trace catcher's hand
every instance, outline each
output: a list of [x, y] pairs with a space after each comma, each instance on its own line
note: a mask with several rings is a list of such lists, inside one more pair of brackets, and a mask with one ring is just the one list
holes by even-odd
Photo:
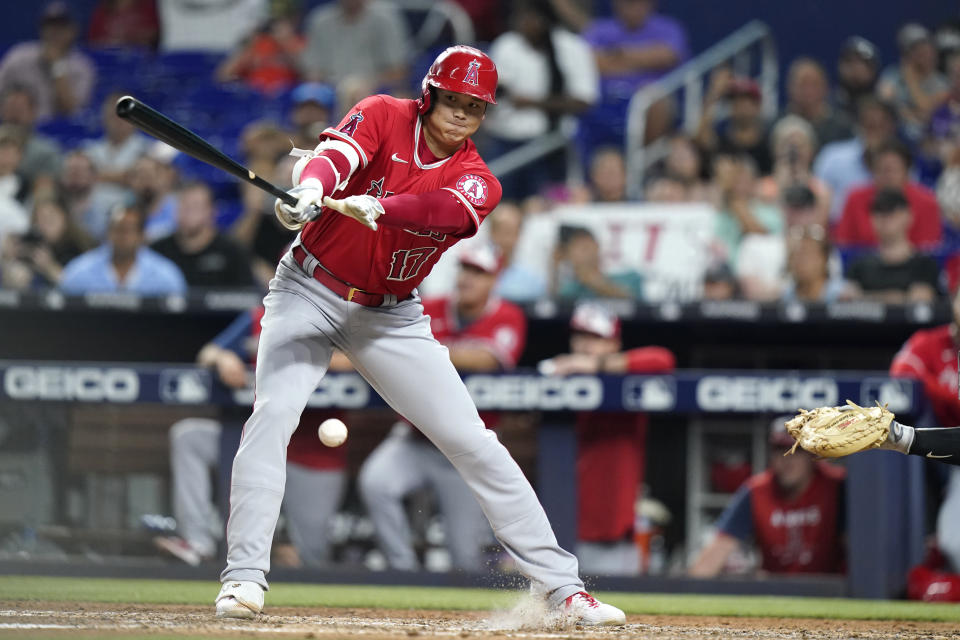
[[317, 178], [308, 178], [298, 185], [287, 192], [298, 199], [297, 205], [292, 207], [278, 198], [275, 202], [275, 214], [283, 226], [294, 231], [299, 230], [303, 225], [319, 216], [321, 203], [323, 199], [323, 185]]
[[376, 230], [378, 226], [376, 220], [385, 212], [380, 202], [372, 196], [366, 195], [356, 195], [339, 200], [328, 197], [323, 198], [324, 205], [358, 221], [372, 230]]
[[848, 400], [846, 407], [822, 407], [809, 411], [803, 410], [795, 417], [786, 423], [787, 432], [797, 440], [788, 453], [794, 453], [798, 445], [810, 452], [823, 457], [840, 457], [871, 448], [877, 448], [887, 440], [894, 414], [878, 403], [876, 407], [863, 408]]

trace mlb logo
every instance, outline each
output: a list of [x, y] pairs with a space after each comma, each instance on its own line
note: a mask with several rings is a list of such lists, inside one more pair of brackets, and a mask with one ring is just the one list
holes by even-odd
[[624, 409], [638, 411], [672, 411], [676, 405], [676, 384], [673, 378], [644, 376], [629, 376], [624, 379], [622, 390], [622, 401]]
[[875, 406], [878, 401], [882, 405], [886, 405], [891, 412], [896, 413], [908, 412], [914, 409], [913, 382], [909, 380], [901, 379], [875, 378], [866, 378], [861, 382], [860, 405], [866, 407]]
[[162, 402], [173, 404], [201, 404], [209, 401], [211, 389], [211, 380], [209, 372], [205, 370], [165, 370], [160, 373], [159, 392]]

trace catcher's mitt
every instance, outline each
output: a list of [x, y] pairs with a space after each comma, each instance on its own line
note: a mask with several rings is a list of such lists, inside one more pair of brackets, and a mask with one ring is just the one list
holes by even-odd
[[794, 453], [798, 445], [810, 452], [823, 457], [840, 457], [871, 448], [878, 447], [887, 440], [894, 414], [878, 403], [876, 407], [863, 408], [848, 400], [847, 407], [822, 407], [809, 411], [801, 409], [800, 413], [785, 424], [788, 433], [797, 440], [788, 453]]

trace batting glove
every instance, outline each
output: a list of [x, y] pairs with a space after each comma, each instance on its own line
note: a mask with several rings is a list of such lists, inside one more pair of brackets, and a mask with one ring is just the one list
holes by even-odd
[[275, 214], [283, 226], [291, 230], [298, 230], [306, 223], [317, 218], [320, 212], [320, 208], [323, 198], [323, 185], [317, 178], [308, 178], [299, 185], [289, 190], [289, 194], [297, 198], [297, 204], [293, 206], [288, 205], [278, 198], [275, 202]]
[[323, 198], [324, 205], [354, 219], [373, 230], [377, 230], [377, 219], [384, 214], [384, 210], [380, 202], [372, 196], [366, 195], [350, 196], [342, 200], [338, 200], [328, 197]]

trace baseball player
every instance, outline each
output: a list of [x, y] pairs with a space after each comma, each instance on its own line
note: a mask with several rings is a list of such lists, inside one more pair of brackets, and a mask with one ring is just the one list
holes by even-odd
[[[637, 546], [634, 540], [635, 508], [639, 486], [643, 483], [648, 416], [644, 413], [598, 414], [584, 412], [577, 414], [578, 556], [585, 571], [595, 574], [636, 574], [641, 564]], [[571, 318], [570, 353], [559, 355], [540, 363], [539, 368], [544, 374], [559, 375], [581, 374], [670, 373], [675, 367], [675, 356], [664, 347], [652, 346], [621, 350], [621, 329], [618, 317], [605, 308], [594, 303], [582, 303], [575, 308]]]
[[[306, 566], [322, 566], [328, 559], [328, 524], [340, 503], [345, 487], [346, 448], [332, 449], [322, 446], [316, 436], [316, 428], [327, 415], [323, 412], [311, 410], [304, 413], [288, 447], [287, 464], [287, 484], [284, 505], [288, 531], [301, 563]], [[214, 557], [218, 538], [211, 524], [215, 510], [209, 471], [220, 465], [222, 424], [214, 419], [193, 417], [180, 420], [171, 427], [169, 438], [170, 442], [173, 508], [179, 535], [158, 537], [154, 541], [157, 546], [189, 564], [196, 565]], [[201, 349], [197, 359], [199, 364], [213, 369], [221, 382], [231, 388], [244, 388], [247, 383], [247, 362], [255, 353], [264, 311], [262, 307], [241, 314], [225, 329]]]
[[[474, 571], [482, 570], [482, 546], [491, 539], [490, 529], [472, 493], [440, 451], [405, 422], [400, 422], [363, 464], [358, 479], [360, 494], [372, 519], [380, 548], [392, 569], [415, 570], [418, 566], [403, 502], [405, 496], [421, 487], [431, 490], [444, 517], [446, 543], [453, 568]], [[526, 333], [526, 319], [520, 307], [492, 296], [500, 266], [499, 257], [491, 245], [480, 244], [469, 247], [461, 253], [455, 296], [423, 300], [423, 306], [435, 338], [449, 349], [449, 357], [458, 371], [494, 371], [514, 368], [523, 350]], [[488, 427], [492, 427], [498, 416], [489, 414], [481, 416]]]
[[446, 249], [474, 233], [500, 199], [500, 187], [469, 139], [479, 127], [489, 104], [495, 104], [497, 70], [488, 56], [471, 47], [454, 46], [441, 53], [425, 75], [419, 100], [404, 100], [382, 95], [367, 97], [350, 110], [337, 128], [325, 129], [316, 148], [301, 157], [293, 170], [295, 208], [277, 202], [276, 215], [285, 225], [301, 230], [290, 252], [283, 257], [264, 303], [266, 308], [256, 372], [256, 402], [234, 462], [227, 533], [228, 555], [215, 610], [223, 617], [254, 617], [263, 607], [271, 541], [284, 492], [286, 446], [307, 399], [325, 373], [334, 348], [339, 348], [387, 403], [425, 434], [451, 462], [476, 496], [497, 537], [539, 594], [570, 618], [584, 624], [623, 624], [624, 612], [595, 600], [583, 590], [575, 557], [559, 547], [545, 513], [527, 479], [491, 430], [486, 429], [445, 348], [434, 338], [415, 289]]

